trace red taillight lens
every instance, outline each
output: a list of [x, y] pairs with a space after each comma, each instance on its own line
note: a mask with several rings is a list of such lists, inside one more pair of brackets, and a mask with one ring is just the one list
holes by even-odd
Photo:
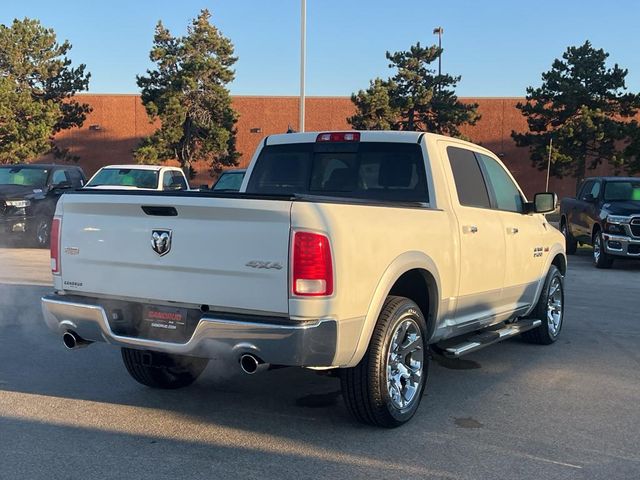
[[322, 133], [317, 136], [316, 142], [360, 142], [360, 132], [330, 132], [328, 133]]
[[50, 247], [51, 265], [51, 269], [53, 274], [58, 274], [61, 272], [60, 257], [60, 236], [61, 218], [54, 218], [51, 226]]
[[332, 258], [329, 240], [325, 235], [307, 232], [295, 232], [293, 243], [293, 273], [292, 286], [294, 295], [307, 296], [328, 296], [333, 294], [333, 275]]

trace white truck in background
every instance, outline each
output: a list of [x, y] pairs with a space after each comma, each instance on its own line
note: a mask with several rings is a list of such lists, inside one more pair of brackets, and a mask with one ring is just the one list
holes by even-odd
[[111, 165], [103, 167], [94, 174], [84, 187], [86, 189], [106, 189], [155, 191], [180, 190], [189, 190], [189, 183], [182, 169], [177, 167], [162, 165], [144, 165], [134, 164], [132, 165]]
[[464, 141], [428, 133], [364, 131], [285, 134], [266, 137], [253, 157], [239, 193], [78, 191], [63, 196], [56, 209], [51, 248], [55, 292], [42, 298], [43, 314], [49, 327], [60, 335], [69, 349], [101, 340], [120, 347], [126, 369], [139, 383], [158, 388], [179, 388], [194, 382], [211, 358], [233, 358], [247, 374], [272, 366], [294, 366], [338, 372], [347, 408], [357, 420], [385, 427], [399, 426], [415, 415], [425, 387], [431, 350], [454, 358], [518, 334], [535, 343], [552, 344], [561, 332], [564, 310], [563, 282], [566, 266], [563, 236], [540, 214], [556, 209], [555, 194], [541, 192], [529, 203], [507, 170], [491, 151]]

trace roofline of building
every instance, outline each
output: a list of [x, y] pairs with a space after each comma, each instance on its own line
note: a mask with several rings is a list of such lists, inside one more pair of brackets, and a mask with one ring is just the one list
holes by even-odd
[[[231, 94], [231, 98], [254, 98], [283, 99], [299, 99], [299, 95], [242, 95]], [[81, 92], [83, 93], [78, 93], [74, 96], [97, 96], [120, 97], [140, 97], [141, 93], [103, 93]], [[459, 100], [468, 99], [482, 99], [505, 100], [522, 100], [526, 97], [510, 96], [459, 96]], [[306, 95], [306, 99], [350, 99], [351, 95]]]

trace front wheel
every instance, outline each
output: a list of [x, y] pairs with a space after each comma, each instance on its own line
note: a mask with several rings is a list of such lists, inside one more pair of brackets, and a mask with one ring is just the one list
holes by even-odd
[[604, 243], [603, 237], [601, 232], [595, 232], [593, 239], [593, 258], [594, 264], [597, 268], [606, 269], [611, 268], [613, 264], [613, 257], [605, 252]]
[[341, 373], [341, 386], [346, 405], [353, 417], [360, 422], [388, 428], [400, 426], [412, 418], [420, 403], [426, 383], [428, 368], [428, 355], [426, 349], [426, 323], [420, 308], [412, 301], [403, 297], [389, 296], [386, 300], [373, 332], [368, 349], [360, 363], [356, 367], [343, 369]]
[[159, 352], [122, 348], [121, 350], [123, 361], [128, 372], [137, 382], [153, 388], [164, 389], [175, 389], [185, 387], [193, 383], [200, 375], [208, 364], [208, 359], [171, 354]]
[[542, 324], [536, 328], [522, 333], [522, 338], [531, 343], [547, 345], [554, 343], [558, 338], [563, 325], [564, 315], [564, 278], [556, 266], [551, 265], [546, 277], [540, 297], [537, 304], [530, 316], [533, 318], [542, 320]]

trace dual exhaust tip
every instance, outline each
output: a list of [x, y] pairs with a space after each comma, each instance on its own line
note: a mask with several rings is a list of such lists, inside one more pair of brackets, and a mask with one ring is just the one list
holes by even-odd
[[[265, 363], [253, 354], [242, 354], [239, 360], [242, 371], [247, 374], [252, 375], [261, 371], [269, 369], [269, 364]], [[72, 331], [66, 331], [63, 335], [62, 339], [64, 345], [67, 349], [72, 350], [85, 347], [91, 344], [92, 342], [82, 338], [76, 333]]]
[[86, 340], [82, 338], [73, 331], [66, 331], [63, 335], [62, 339], [64, 345], [67, 349], [72, 350], [85, 347], [93, 342]]
[[257, 357], [252, 354], [244, 354], [240, 356], [240, 365], [243, 372], [250, 375], [260, 372], [269, 368], [269, 364], [265, 363]]

